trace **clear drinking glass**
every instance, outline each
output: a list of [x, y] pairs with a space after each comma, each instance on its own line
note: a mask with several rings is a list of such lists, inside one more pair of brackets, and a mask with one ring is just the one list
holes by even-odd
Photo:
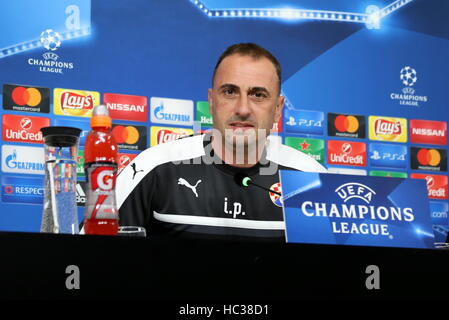
[[81, 130], [77, 128], [67, 127], [46, 127], [41, 129], [44, 137], [45, 165], [45, 187], [43, 213], [41, 227], [41, 232], [79, 234], [77, 207], [76, 202], [76, 173], [78, 150], [78, 141]]

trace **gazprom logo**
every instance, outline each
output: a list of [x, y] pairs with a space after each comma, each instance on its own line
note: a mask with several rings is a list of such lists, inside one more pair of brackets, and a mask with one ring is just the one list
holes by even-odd
[[1, 167], [3, 172], [14, 173], [37, 174], [44, 174], [44, 170], [45, 166], [44, 161], [44, 149], [37, 147], [29, 147], [14, 145], [2, 145], [2, 163]]
[[156, 107], [154, 111], [154, 116], [155, 114], [156, 119], [162, 120], [164, 119], [164, 115], [163, 110], [164, 112], [164, 107], [162, 103], [160, 106]]
[[349, 182], [351, 183], [346, 183], [338, 187], [335, 191], [340, 198], [345, 202], [351, 199], [356, 198], [360, 199], [369, 204], [371, 201], [373, 196], [377, 193], [369, 187], [363, 184], [354, 182]]
[[151, 97], [151, 121], [155, 123], [167, 124], [180, 125], [193, 125], [193, 101], [189, 100], [173, 99], [165, 98], [161, 98]]

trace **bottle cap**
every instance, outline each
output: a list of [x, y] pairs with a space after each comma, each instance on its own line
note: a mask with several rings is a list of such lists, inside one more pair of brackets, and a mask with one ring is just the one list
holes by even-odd
[[90, 124], [91, 128], [96, 127], [102, 127], [111, 128], [112, 126], [112, 120], [109, 114], [107, 107], [103, 105], [99, 105], [94, 107], [92, 116], [90, 120]]

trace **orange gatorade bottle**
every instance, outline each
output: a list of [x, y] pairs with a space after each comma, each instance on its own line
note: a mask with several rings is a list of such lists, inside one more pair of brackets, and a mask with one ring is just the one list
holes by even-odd
[[118, 211], [116, 203], [115, 186], [118, 163], [117, 159], [118, 151], [117, 144], [111, 133], [112, 122], [107, 109], [104, 105], [94, 107], [90, 123], [91, 130], [86, 138], [84, 154], [84, 166], [86, 178], [86, 201], [84, 215], [84, 229], [86, 234], [113, 235], [117, 234], [118, 228]]

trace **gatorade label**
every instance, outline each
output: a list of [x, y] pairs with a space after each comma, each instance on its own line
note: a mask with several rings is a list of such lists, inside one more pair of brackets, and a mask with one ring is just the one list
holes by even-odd
[[86, 188], [87, 198], [85, 209], [85, 218], [90, 219], [118, 219], [118, 212], [116, 204], [115, 192], [115, 188], [117, 172], [117, 165], [112, 163], [108, 164], [102, 163], [91, 163], [86, 166], [86, 172], [87, 184]]

